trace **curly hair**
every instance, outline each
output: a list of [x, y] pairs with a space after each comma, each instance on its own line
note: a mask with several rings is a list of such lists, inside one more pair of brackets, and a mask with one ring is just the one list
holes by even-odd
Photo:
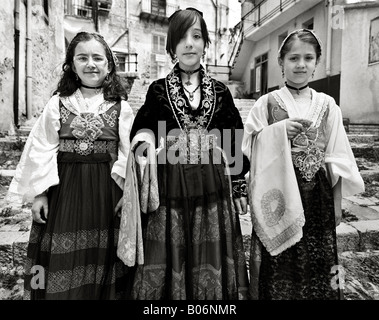
[[116, 71], [116, 58], [108, 45], [104, 39], [99, 33], [79, 32], [72, 40], [68, 46], [65, 61], [62, 66], [62, 70], [63, 72], [56, 89], [53, 94], [59, 94], [61, 96], [71, 96], [81, 85], [81, 81], [73, 70], [72, 68], [75, 49], [80, 42], [86, 42], [94, 39], [101, 43], [105, 50], [107, 59], [109, 64], [109, 69], [110, 71], [107, 77], [102, 84], [103, 89], [104, 99], [108, 101], [114, 101], [127, 100], [128, 96], [126, 90], [123, 86], [120, 78]]

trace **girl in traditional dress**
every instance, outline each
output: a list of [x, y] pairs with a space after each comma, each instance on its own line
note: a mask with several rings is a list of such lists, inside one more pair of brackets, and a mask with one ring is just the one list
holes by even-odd
[[[247, 205], [244, 174], [248, 171], [248, 159], [242, 155], [241, 144], [243, 132], [243, 124], [230, 92], [224, 84], [209, 77], [200, 62], [210, 41], [202, 13], [192, 8], [173, 13], [169, 20], [167, 50], [175, 64], [171, 72], [164, 78], [154, 81], [149, 87], [145, 102], [136, 115], [131, 134], [131, 154], [138, 160], [144, 154], [137, 151], [147, 144], [147, 159], [155, 158], [157, 152], [157, 163], [155, 169], [150, 160], [146, 165], [137, 160], [136, 172], [143, 172], [137, 180], [140, 188], [142, 219], [143, 246], [137, 245], [140, 254], [135, 255], [138, 263], [132, 293], [132, 299], [173, 299], [178, 300], [191, 299], [243, 299], [247, 297], [248, 280], [244, 249], [238, 213], [246, 213]], [[132, 188], [126, 188], [125, 204], [128, 209], [122, 211], [126, 216], [135, 205], [129, 199]], [[126, 251], [130, 246], [126, 240], [124, 247]], [[131, 256], [125, 253], [125, 259]], [[130, 220], [135, 221], [139, 216]]]
[[83, 299], [109, 299], [124, 298], [128, 279], [128, 268], [116, 256], [120, 218], [117, 213], [121, 206], [126, 164], [130, 146], [129, 135], [134, 117], [132, 110], [126, 101], [127, 95], [116, 73], [116, 59], [101, 35], [81, 31], [73, 39], [68, 48], [62, 76], [54, 93], [35, 124], [28, 138], [14, 177], [9, 189], [9, 195], [24, 195], [24, 201], [33, 201], [32, 210], [33, 219], [26, 259], [24, 299], [52, 299], [56, 300]]
[[242, 150], [250, 158], [249, 198], [253, 227], [251, 249], [250, 276], [250, 292], [254, 298], [265, 299], [337, 299], [341, 297], [338, 283], [333, 278], [339, 268], [338, 264], [336, 238], [336, 227], [341, 221], [341, 197], [364, 192], [364, 184], [357, 167], [343, 124], [341, 111], [332, 97], [309, 88], [308, 81], [313, 75], [320, 60], [321, 52], [321, 42], [311, 30], [301, 29], [290, 33], [280, 47], [278, 61], [286, 81], [285, 86], [259, 98], [251, 109], [246, 122]]

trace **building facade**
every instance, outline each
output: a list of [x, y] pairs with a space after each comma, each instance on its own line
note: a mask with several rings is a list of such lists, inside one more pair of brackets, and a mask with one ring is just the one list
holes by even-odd
[[349, 119], [350, 123], [365, 124], [379, 124], [379, 63], [378, 58], [379, 32], [379, 1], [336, 0], [241, 0], [241, 21], [236, 27], [234, 40], [230, 50], [231, 80], [240, 81], [243, 85], [240, 91], [246, 96], [255, 98], [284, 85], [277, 59], [279, 46], [285, 37], [292, 31], [299, 28], [310, 28], [321, 38], [323, 49], [321, 60], [309, 85], [317, 90], [333, 96], [341, 108], [344, 117]]
[[168, 18], [176, 10], [194, 7], [203, 12], [209, 31], [212, 43], [206, 52], [206, 57], [203, 64], [212, 75], [224, 81], [228, 81], [230, 69], [228, 65], [228, 44], [231, 32], [241, 17], [241, 7], [237, 0], [93, 0], [6, 0], [0, 8], [0, 30], [12, 30], [12, 32], [0, 34], [0, 113], [5, 116], [0, 117], [0, 132], [8, 132], [14, 127], [31, 126], [41, 112], [57, 85], [67, 46], [76, 33], [82, 31], [96, 32], [101, 33], [116, 55], [119, 63], [118, 70], [129, 93], [129, 101], [134, 109], [138, 109], [150, 83], [157, 78], [164, 77], [172, 67], [172, 63], [165, 50]]
[[33, 117], [36, 113], [40, 113], [51, 94], [60, 72], [60, 64], [64, 56], [63, 2], [58, 0], [52, 5], [49, 1], [39, 0], [11, 0], [2, 2], [0, 9], [0, 31], [0, 79], [0, 132], [8, 131]]

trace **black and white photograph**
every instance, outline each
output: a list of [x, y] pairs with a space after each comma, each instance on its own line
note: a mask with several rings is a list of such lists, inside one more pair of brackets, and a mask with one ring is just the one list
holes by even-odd
[[[131, 318], [174, 318], [207, 317], [242, 318], [256, 307], [280, 313], [287, 306], [298, 308], [294, 301], [321, 302], [342, 301], [348, 309], [351, 302], [379, 300], [379, 0], [4, 0], [0, 8], [0, 301], [21, 310], [25, 300], [84, 301], [119, 301], [116, 306]], [[318, 314], [323, 305], [309, 304]]]

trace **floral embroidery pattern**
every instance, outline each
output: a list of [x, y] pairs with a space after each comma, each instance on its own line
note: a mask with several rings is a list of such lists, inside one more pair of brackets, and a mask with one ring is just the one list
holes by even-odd
[[182, 88], [178, 69], [175, 67], [166, 78], [166, 88], [169, 95], [169, 100], [170, 104], [180, 128], [185, 131], [195, 128], [200, 128], [207, 129], [208, 126], [212, 118], [215, 108], [216, 103], [213, 83], [211, 78], [206, 74], [203, 68], [200, 70], [202, 80], [201, 81], [201, 87], [203, 98], [200, 108], [201, 110], [201, 115], [195, 117], [189, 114], [188, 110], [190, 109], [186, 102], [184, 92]]
[[83, 113], [79, 116], [76, 116], [73, 120], [70, 126], [73, 130], [72, 132], [74, 136], [78, 139], [88, 139], [92, 141], [96, 140], [102, 133], [101, 129], [105, 126], [103, 121], [100, 116], [96, 116], [92, 113]]
[[264, 219], [267, 226], [272, 227], [276, 225], [279, 222], [285, 211], [285, 201], [283, 193], [278, 189], [272, 189], [265, 193], [262, 198], [261, 203], [262, 210]]
[[[300, 171], [302, 178], [309, 182], [313, 179], [317, 172], [324, 164], [325, 154], [316, 143], [320, 135], [320, 125], [328, 106], [329, 101], [324, 94], [317, 94], [312, 107], [305, 118], [310, 120], [302, 123], [304, 130], [295, 137], [292, 141], [292, 146], [300, 148], [302, 151], [293, 151], [292, 153], [293, 163]], [[283, 112], [287, 113], [286, 119], [288, 114], [283, 101], [277, 92], [272, 92], [272, 94], [278, 104], [279, 105], [272, 108], [272, 115], [275, 122], [281, 120]]]
[[293, 161], [295, 166], [299, 169], [302, 176], [306, 181], [311, 181], [317, 172], [323, 164], [325, 155], [323, 151], [315, 145], [311, 145], [313, 146], [308, 147], [303, 151], [299, 153], [294, 153], [292, 157], [293, 157]]
[[60, 116], [63, 123], [66, 123], [71, 112], [68, 110], [63, 106], [60, 109]]
[[214, 88], [212, 80], [205, 72], [202, 67], [200, 71], [201, 75], [201, 83], [202, 97], [203, 97], [200, 108], [200, 114], [196, 116], [191, 115], [189, 112], [190, 108], [187, 104], [182, 86], [179, 72], [176, 66], [166, 78], [166, 87], [169, 98], [169, 102], [179, 126], [182, 132], [178, 139], [178, 145], [182, 155], [186, 155], [189, 163], [197, 163], [201, 157], [201, 142], [205, 140], [205, 132], [211, 121], [214, 113], [216, 102]]
[[108, 123], [110, 127], [114, 127], [116, 123], [117, 115], [117, 111], [115, 110], [110, 114], [104, 113], [103, 116], [104, 120]]

